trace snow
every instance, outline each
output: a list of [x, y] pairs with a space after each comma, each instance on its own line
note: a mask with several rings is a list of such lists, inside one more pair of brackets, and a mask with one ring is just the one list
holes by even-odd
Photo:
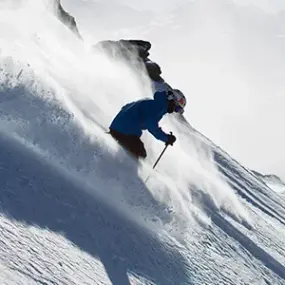
[[268, 182], [268, 187], [269, 187], [274, 191], [278, 193], [285, 193], [285, 187], [284, 185], [272, 183], [273, 184], [269, 183]]
[[267, 174], [265, 175], [255, 171], [252, 172], [264, 183], [275, 192], [281, 194], [285, 193], [285, 184], [282, 180], [281, 178], [276, 175], [272, 174]]
[[[33, 1], [29, 1], [17, 8], [0, 11], [0, 134], [0, 241], [1, 245], [0, 284], [108, 284], [119, 285], [142, 284], [204, 284], [284, 284], [285, 276], [285, 201], [236, 161], [184, 121], [174, 116], [165, 117], [161, 123], [164, 129], [177, 135], [177, 143], [168, 149], [155, 170], [151, 168], [164, 146], [149, 135], [144, 134], [148, 155], [146, 162], [135, 163], [105, 132], [110, 120], [125, 102], [151, 94], [151, 85], [140, 69], [135, 74], [124, 62], [114, 63], [103, 54], [94, 53], [51, 15], [45, 13], [41, 6], [33, 6]], [[21, 19], [21, 25], [16, 24], [14, 19]]]
[[271, 189], [277, 193], [281, 193], [279, 194], [285, 193], [285, 184], [280, 178], [274, 179], [276, 177], [272, 177], [270, 176], [268, 177], [264, 177], [263, 179], [267, 186], [271, 188]]

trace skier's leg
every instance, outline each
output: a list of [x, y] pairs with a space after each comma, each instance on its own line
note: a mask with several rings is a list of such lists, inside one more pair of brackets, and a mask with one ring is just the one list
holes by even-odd
[[145, 150], [143, 142], [141, 141], [139, 137], [131, 135], [125, 135], [111, 129], [110, 128], [110, 133], [115, 140], [123, 147], [127, 150], [136, 158], [145, 158], [146, 156], [146, 150]]
[[130, 152], [133, 156], [136, 156], [132, 149], [130, 139], [128, 135], [125, 135], [112, 129], [110, 129], [110, 133], [113, 138], [125, 149]]
[[127, 149], [136, 159], [143, 158], [143, 160], [147, 156], [145, 148], [143, 143], [138, 136], [127, 136], [125, 144]]
[[133, 146], [135, 150], [136, 154], [137, 152], [138, 157], [142, 158], [146, 158], [147, 154], [143, 143], [140, 139], [139, 137], [136, 137], [134, 141], [133, 142]]

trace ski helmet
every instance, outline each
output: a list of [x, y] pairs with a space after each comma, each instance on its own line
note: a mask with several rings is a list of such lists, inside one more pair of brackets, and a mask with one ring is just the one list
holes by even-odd
[[178, 89], [173, 89], [170, 96], [168, 96], [168, 100], [174, 100], [176, 105], [175, 112], [182, 114], [186, 105], [186, 98], [184, 94]]

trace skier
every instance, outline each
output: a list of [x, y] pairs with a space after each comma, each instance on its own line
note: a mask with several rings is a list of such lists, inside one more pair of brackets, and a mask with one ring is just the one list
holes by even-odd
[[143, 130], [147, 130], [157, 139], [162, 141], [167, 145], [173, 145], [177, 138], [171, 134], [166, 134], [158, 125], [159, 122], [165, 114], [174, 112], [182, 114], [184, 112], [184, 108], [186, 104], [186, 99], [183, 93], [179, 89], [174, 89], [171, 91], [158, 91], [154, 93], [154, 99], [143, 99], [126, 104], [120, 111], [113, 120], [109, 128], [112, 136], [118, 143], [132, 154], [136, 158], [146, 158], [147, 154], [143, 143], [140, 138]]

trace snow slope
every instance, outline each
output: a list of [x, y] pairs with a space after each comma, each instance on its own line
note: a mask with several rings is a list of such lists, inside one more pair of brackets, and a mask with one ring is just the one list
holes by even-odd
[[[150, 85], [142, 70], [132, 71], [124, 62], [114, 63], [103, 54], [95, 54], [75, 38], [73, 34], [51, 15], [47, 14], [41, 5], [29, 5], [34, 1], [27, 1], [20, 6], [0, 10], [0, 133], [0, 233], [1, 253], [0, 284], [111, 284], [116, 285], [139, 284], [285, 284], [285, 252], [284, 248], [285, 227], [285, 202], [254, 175], [190, 126], [185, 119], [172, 116], [164, 119], [161, 124], [166, 131], [172, 130], [178, 137], [176, 145], [167, 151], [154, 172], [150, 168], [164, 146], [146, 133], [143, 138], [147, 145], [148, 157], [146, 162], [136, 163], [105, 133], [108, 123], [123, 103], [146, 95], [151, 96]], [[18, 19], [22, 25], [15, 23], [14, 19]]]
[[271, 174], [265, 175], [262, 174], [258, 172], [254, 171], [252, 172], [258, 177], [269, 187], [274, 191], [281, 194], [285, 192], [285, 183], [276, 175]]

